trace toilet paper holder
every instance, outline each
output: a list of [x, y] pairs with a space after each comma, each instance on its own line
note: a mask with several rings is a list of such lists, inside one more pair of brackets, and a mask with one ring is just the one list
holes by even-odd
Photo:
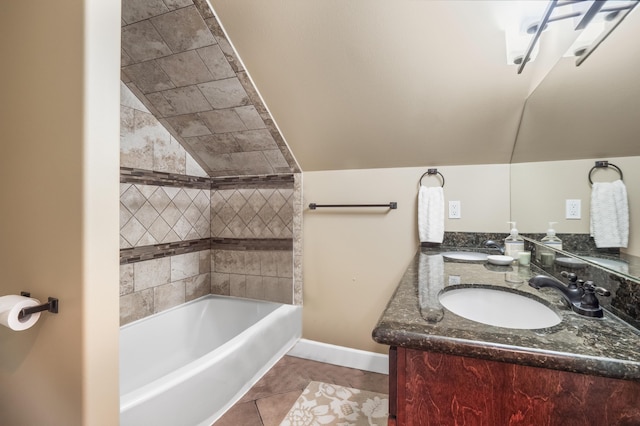
[[[59, 304], [57, 298], [49, 297], [48, 302], [43, 304], [31, 307], [21, 309], [17, 319], [21, 319], [27, 316], [38, 312], [47, 311], [53, 313], [58, 313], [58, 308]], [[30, 292], [21, 292], [21, 296], [27, 297], [31, 297]]]

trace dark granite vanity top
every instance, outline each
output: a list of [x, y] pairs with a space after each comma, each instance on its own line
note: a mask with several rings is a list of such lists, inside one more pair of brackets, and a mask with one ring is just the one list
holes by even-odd
[[[530, 277], [541, 272], [534, 267], [510, 266], [495, 266], [482, 262], [462, 262], [445, 259], [432, 249], [421, 248], [411, 262], [373, 332], [374, 341], [383, 344], [457, 355], [615, 378], [640, 381], [640, 332], [607, 311], [601, 319], [583, 317], [566, 308], [560, 300], [560, 293], [552, 289], [535, 290], [526, 283]], [[442, 289], [453, 285], [463, 286], [478, 285], [497, 286], [529, 296], [543, 302], [562, 317], [560, 324], [549, 328], [532, 330], [512, 329], [487, 325], [468, 320], [450, 312], [440, 305], [437, 296]]]

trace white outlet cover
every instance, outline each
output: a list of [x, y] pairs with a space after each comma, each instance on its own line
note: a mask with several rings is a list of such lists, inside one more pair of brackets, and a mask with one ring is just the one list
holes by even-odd
[[581, 200], [577, 199], [566, 199], [566, 212], [565, 219], [581, 219]]
[[450, 219], [457, 219], [461, 218], [461, 205], [460, 201], [449, 201], [449, 215], [448, 215]]

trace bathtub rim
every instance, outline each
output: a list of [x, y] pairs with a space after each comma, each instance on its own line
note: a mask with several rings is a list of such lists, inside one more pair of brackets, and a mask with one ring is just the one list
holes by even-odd
[[[125, 394], [120, 396], [120, 413], [133, 409], [147, 401], [169, 390], [173, 387], [204, 371], [220, 358], [231, 353], [240, 346], [247, 337], [258, 332], [253, 327], [249, 327], [219, 347], [156, 379]], [[302, 306], [230, 296], [208, 294], [193, 300], [166, 310], [121, 326], [121, 330], [139, 324], [188, 305], [209, 299], [232, 300], [276, 306], [273, 310], [263, 317], [258, 323], [270, 316], [295, 315], [300, 320], [299, 331], [262, 367], [257, 375], [251, 382], [245, 383], [241, 390], [226, 404], [214, 413], [204, 424], [210, 421], [216, 421], [232, 406], [280, 359], [300, 340], [302, 325]]]
[[136, 320], [126, 324], [119, 326], [119, 330], [121, 331], [134, 325], [145, 322], [157, 317], [165, 315], [172, 311], [176, 310], [201, 301], [205, 299], [226, 299], [266, 304], [284, 306], [302, 306], [298, 305], [284, 303], [261, 300], [242, 297], [212, 294], [207, 294], [197, 298], [153, 314]]

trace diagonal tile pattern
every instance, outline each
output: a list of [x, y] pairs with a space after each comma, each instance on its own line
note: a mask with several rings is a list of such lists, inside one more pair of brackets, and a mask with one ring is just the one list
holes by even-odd
[[293, 188], [268, 189], [264, 188], [257, 189], [232, 189], [212, 190], [211, 195], [212, 216], [211, 221], [211, 237], [228, 238], [293, 238]]
[[160, 186], [152, 185], [121, 184], [120, 221], [120, 248], [126, 248], [210, 237], [210, 209], [209, 190]]
[[122, 80], [160, 122], [210, 176], [256, 175], [299, 172], [297, 164], [209, 6], [205, 0], [124, 0], [122, 4]]

